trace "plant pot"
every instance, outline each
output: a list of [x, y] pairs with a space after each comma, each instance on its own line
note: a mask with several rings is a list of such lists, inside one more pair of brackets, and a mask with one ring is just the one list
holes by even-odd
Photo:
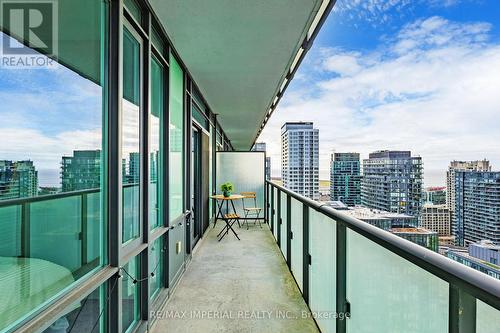
[[226, 197], [226, 198], [231, 196], [231, 191], [223, 191], [223, 196]]

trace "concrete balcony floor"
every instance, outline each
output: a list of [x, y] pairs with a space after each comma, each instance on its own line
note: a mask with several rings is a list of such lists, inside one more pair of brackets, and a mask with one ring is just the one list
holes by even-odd
[[152, 332], [158, 333], [169, 332], [260, 332], [298, 332], [302, 333], [319, 332], [313, 320], [305, 316], [309, 311], [267, 225], [263, 224], [262, 228], [251, 223], [248, 231], [245, 226], [239, 229], [235, 223], [235, 228], [242, 241], [239, 241], [230, 233], [219, 243], [216, 236], [225, 222], [219, 221], [215, 229], [211, 227], [197, 248], [184, 276], [165, 305], [152, 328]]

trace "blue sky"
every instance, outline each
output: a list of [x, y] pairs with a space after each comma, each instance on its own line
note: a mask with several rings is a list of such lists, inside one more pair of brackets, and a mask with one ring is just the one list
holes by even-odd
[[34, 163], [39, 173], [39, 185], [44, 186], [60, 186], [60, 162], [63, 155], [72, 155], [73, 150], [84, 149], [100, 149], [101, 145], [102, 104], [101, 89], [98, 85], [80, 76], [74, 72], [61, 65], [57, 64], [50, 68], [39, 68], [33, 69], [23, 68], [9, 69], [0, 67], [0, 132], [2, 136], [0, 143], [0, 159], [20, 160], [31, 159]]
[[370, 151], [382, 149], [405, 149], [423, 157], [426, 186], [444, 184], [446, 167], [451, 159], [491, 159], [494, 169], [500, 170], [500, 134], [498, 122], [500, 111], [500, 3], [490, 0], [338, 0], [314, 44], [273, 116], [259, 139], [267, 142], [273, 162], [273, 175], [280, 174], [280, 126], [287, 121], [313, 121], [320, 130], [320, 178], [328, 180], [329, 156], [331, 152], [358, 151], [365, 159]]

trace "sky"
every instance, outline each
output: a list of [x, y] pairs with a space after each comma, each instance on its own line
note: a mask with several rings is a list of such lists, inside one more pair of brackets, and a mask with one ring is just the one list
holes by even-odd
[[[61, 156], [72, 156], [74, 150], [97, 149], [102, 149], [102, 91], [101, 87], [63, 66], [56, 63], [53, 67], [32, 69], [24, 68], [10, 69], [0, 66], [0, 160], [32, 160], [38, 172], [39, 186], [60, 186]], [[3, 33], [0, 32], [0, 40], [3, 40]]]
[[451, 160], [490, 159], [494, 170], [500, 170], [500, 5], [497, 0], [338, 0], [335, 6], [273, 115], [257, 141], [265, 141], [272, 160], [272, 176], [281, 175], [280, 128], [287, 121], [313, 121], [320, 134], [320, 179], [329, 179], [330, 153], [335, 152], [359, 152], [363, 160], [370, 152], [387, 149], [412, 151], [413, 155], [421, 156], [424, 164], [424, 186], [445, 185], [446, 168]]

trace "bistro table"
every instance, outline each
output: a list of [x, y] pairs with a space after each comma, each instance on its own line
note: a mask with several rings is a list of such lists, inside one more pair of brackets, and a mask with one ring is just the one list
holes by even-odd
[[[218, 219], [224, 220], [226, 224], [223, 229], [219, 232], [218, 237], [220, 236], [219, 241], [231, 230], [238, 240], [240, 240], [232, 225], [237, 221], [239, 225], [239, 220], [240, 218], [236, 211], [234, 204], [234, 200], [241, 200], [245, 197], [237, 194], [233, 194], [227, 197], [221, 194], [209, 196], [210, 198], [218, 201], [217, 208], [218, 206], [217, 214], [214, 221], [214, 229]], [[225, 202], [226, 209], [226, 214], [222, 214], [222, 210]], [[230, 203], [233, 213], [229, 213], [229, 205]]]

